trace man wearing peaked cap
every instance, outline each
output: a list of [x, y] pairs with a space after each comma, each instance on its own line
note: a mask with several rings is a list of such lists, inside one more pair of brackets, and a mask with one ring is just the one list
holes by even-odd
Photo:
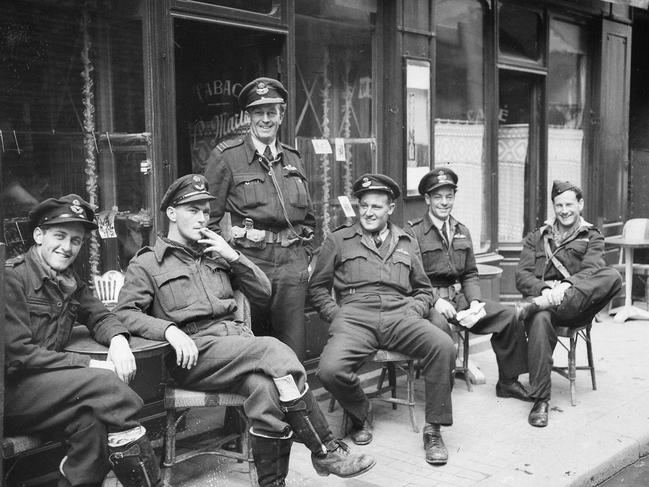
[[208, 182], [204, 175], [188, 174], [177, 179], [169, 186], [162, 199], [160, 207], [160, 211], [165, 211], [170, 206], [176, 206], [180, 204], [185, 204], [196, 201], [210, 201], [215, 199], [208, 190]]
[[551, 384], [552, 357], [557, 341], [555, 327], [561, 326], [568, 327], [590, 323], [593, 318], [621, 289], [621, 277], [617, 271], [606, 266], [604, 258], [604, 238], [598, 229], [580, 217], [584, 207], [583, 191], [572, 182], [556, 180], [551, 189], [554, 217], [526, 236], [515, 276], [517, 288], [526, 300], [516, 306], [519, 318], [525, 323], [528, 339], [528, 359], [531, 389], [530, 395], [535, 401], [527, 419], [531, 426], [547, 427]]
[[458, 175], [451, 168], [443, 167], [432, 170], [423, 176], [419, 184], [419, 190], [425, 199], [427, 210], [422, 217], [408, 223], [406, 230], [416, 238], [421, 249], [424, 268], [434, 290], [434, 305], [431, 309], [429, 319], [435, 324], [453, 335], [448, 323], [466, 328], [477, 334], [492, 334], [491, 343], [497, 359], [499, 376], [495, 394], [500, 397], [511, 397], [526, 401], [530, 400], [525, 388], [518, 380], [518, 376], [527, 372], [527, 353], [525, 332], [516, 317], [515, 309], [492, 301], [482, 299], [476, 262], [469, 229], [451, 215], [454, 205], [458, 182]]
[[258, 335], [274, 336], [291, 347], [301, 360], [305, 359], [306, 340], [304, 311], [309, 262], [313, 252], [312, 243], [315, 226], [315, 215], [303, 163], [297, 150], [279, 141], [278, 134], [283, 121], [288, 93], [280, 81], [264, 77], [255, 79], [243, 87], [239, 95], [240, 108], [247, 111], [250, 119], [250, 132], [245, 136], [219, 143], [206, 162], [205, 171], [213, 196], [210, 228], [218, 232], [224, 214], [229, 211], [233, 233], [226, 236], [233, 246], [259, 266], [270, 279], [272, 286], [272, 298], [266, 307], [252, 302], [253, 331]]
[[[135, 360], [129, 346], [129, 332], [115, 316], [94, 296], [92, 291], [72, 269], [88, 231], [97, 229], [90, 204], [77, 195], [71, 194], [58, 198], [50, 198], [37, 205], [29, 214], [33, 230], [34, 244], [25, 255], [7, 262], [5, 327], [6, 355], [5, 426], [10, 434], [36, 433], [66, 441], [67, 453], [60, 465], [61, 478], [58, 485], [101, 485], [110, 468], [125, 487], [161, 486], [158, 463], [144, 429], [136, 419], [143, 405], [142, 400], [127, 384], [136, 374]], [[64, 350], [77, 320], [89, 329], [94, 339], [108, 347], [107, 360], [98, 360]], [[122, 455], [126, 451], [138, 451], [132, 455]]]
[[169, 220], [168, 237], [158, 237], [154, 246], [142, 249], [130, 262], [115, 311], [131, 332], [147, 338], [168, 341], [175, 351], [176, 361], [169, 366], [170, 375], [182, 386], [191, 389], [235, 392], [246, 396], [246, 414], [250, 420], [253, 455], [260, 487], [281, 487], [285, 484], [293, 435], [311, 450], [313, 467], [321, 475], [335, 474], [344, 478], [359, 475], [374, 466], [374, 460], [367, 455], [351, 453], [344, 444], [335, 439], [306, 381], [306, 371], [291, 349], [273, 337], [254, 337], [247, 324], [236, 320], [236, 302], [233, 289], [239, 289], [254, 303], [265, 304], [270, 300], [271, 284], [260, 268], [226, 242], [223, 237], [207, 228], [211, 197], [207, 185], [198, 184], [191, 174], [174, 182], [165, 196], [166, 215]]
[[309, 287], [309, 298], [324, 320], [330, 322], [330, 337], [321, 354], [318, 376], [325, 387], [347, 412], [352, 420], [351, 440], [357, 444], [369, 444], [373, 438], [370, 403], [361, 386], [357, 371], [359, 363], [381, 347], [405, 353], [422, 361], [426, 387], [426, 420], [424, 441], [427, 462], [434, 464], [446, 464], [448, 454], [441, 435], [440, 426], [452, 424], [451, 388], [455, 354], [453, 342], [448, 335], [430, 324], [424, 317], [432, 304], [433, 291], [423, 269], [417, 241], [390, 221], [400, 190], [396, 182], [383, 174], [365, 174], [353, 183], [353, 191], [359, 200], [359, 223], [338, 229], [329, 235], [321, 248]]

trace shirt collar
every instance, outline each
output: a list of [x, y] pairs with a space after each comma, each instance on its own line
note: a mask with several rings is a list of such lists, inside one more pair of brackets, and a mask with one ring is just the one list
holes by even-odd
[[[250, 133], [251, 138], [254, 146], [257, 151], [260, 155], [264, 154], [267, 144], [265, 144], [255, 137], [254, 134]], [[280, 152], [277, 147], [277, 138], [269, 145], [273, 158], [277, 158], [278, 153]]]
[[[547, 219], [544, 223], [544, 225], [541, 229], [541, 233], [552, 232], [552, 228], [555, 222], [556, 218], [552, 217]], [[591, 227], [594, 225], [588, 222], [584, 218], [580, 216], [579, 224], [577, 229], [574, 233], [578, 233]]]

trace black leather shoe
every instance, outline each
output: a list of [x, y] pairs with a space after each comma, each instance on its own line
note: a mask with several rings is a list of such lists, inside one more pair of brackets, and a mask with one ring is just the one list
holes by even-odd
[[534, 302], [530, 301], [523, 301], [515, 304], [515, 308], [516, 316], [517, 320], [524, 321], [532, 315], [540, 310], [539, 305]]
[[350, 433], [350, 437], [353, 443], [357, 445], [366, 445], [370, 443], [373, 439], [372, 426], [368, 420], [366, 419], [360, 426], [354, 425], [352, 430]]
[[536, 400], [529, 414], [528, 421], [530, 425], [537, 427], [546, 427], [548, 423], [548, 411], [549, 405], [548, 401], [544, 400]]
[[499, 380], [496, 385], [496, 393], [497, 397], [506, 398], [515, 398], [523, 401], [530, 402], [534, 400], [530, 397], [528, 392], [522, 384], [517, 380], [510, 383], [505, 383]]
[[443, 465], [447, 463], [448, 459], [448, 452], [441, 435], [441, 432], [428, 422], [424, 428], [423, 435], [424, 446], [426, 454], [426, 462], [432, 465]]

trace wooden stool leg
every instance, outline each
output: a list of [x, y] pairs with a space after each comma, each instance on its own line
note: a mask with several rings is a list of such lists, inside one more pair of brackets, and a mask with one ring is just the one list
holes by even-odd
[[176, 418], [176, 411], [170, 408], [166, 413], [166, 423], [164, 443], [164, 454], [163, 467], [171, 467], [174, 463], [176, 454], [175, 450], [176, 444], [176, 429], [177, 425]]
[[414, 433], [418, 433], [419, 431], [415, 416], [415, 392], [414, 387], [415, 375], [415, 371], [414, 360], [408, 360], [407, 387], [407, 394], [411, 425]]
[[[396, 369], [394, 363], [388, 363], [388, 374], [390, 391], [392, 399], [396, 399], [397, 395], [396, 374]], [[392, 406], [393, 410], [397, 410], [397, 404], [393, 402]]]
[[336, 402], [335, 398], [332, 396], [329, 402], [328, 411], [330, 413], [334, 411]]
[[576, 350], [577, 334], [573, 333], [570, 337], [570, 346], [568, 356], [568, 363], [570, 387], [571, 405], [576, 406], [575, 395], [576, 369]]
[[465, 329], [463, 335], [463, 361], [464, 375], [465, 381], [467, 385], [468, 391], [472, 392], [472, 385], [470, 380], [469, 371], [469, 353], [470, 349], [469, 338], [469, 331]]
[[249, 471], [249, 478], [251, 487], [258, 487], [258, 482], [257, 475], [253, 457], [252, 446], [250, 439], [250, 428], [251, 426], [248, 419], [245, 414], [243, 407], [236, 407], [236, 410], [244, 424], [244, 429], [241, 433], [241, 453], [245, 455]]
[[596, 375], [593, 356], [591, 336], [590, 331], [590, 327], [585, 330], [585, 338], [587, 350], [588, 364], [591, 374], [592, 387], [594, 391], [597, 389], [596, 380]]

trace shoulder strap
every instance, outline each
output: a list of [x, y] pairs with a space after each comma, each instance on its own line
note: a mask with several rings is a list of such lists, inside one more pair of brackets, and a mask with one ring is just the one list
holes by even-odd
[[546, 255], [551, 261], [557, 270], [562, 274], [565, 279], [569, 278], [571, 275], [566, 268], [557, 258], [555, 254], [551, 250], [548, 236], [544, 234], [544, 247]]

